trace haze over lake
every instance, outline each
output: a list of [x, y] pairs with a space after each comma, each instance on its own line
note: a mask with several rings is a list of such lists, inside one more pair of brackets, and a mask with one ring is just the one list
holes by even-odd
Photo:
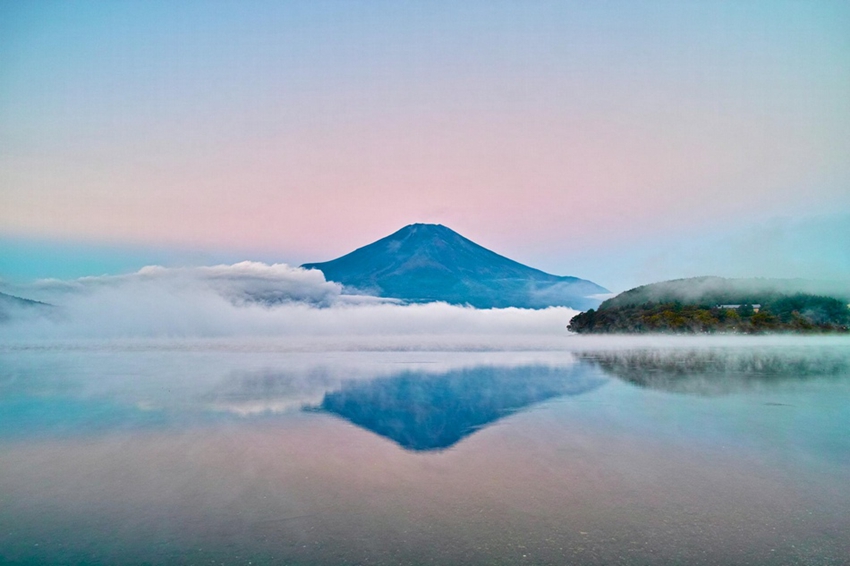
[[850, 476], [850, 345], [846, 338], [586, 338], [565, 335], [533, 347], [517, 336], [494, 347], [429, 338], [340, 340], [220, 339], [30, 341], [3, 345], [0, 368], [0, 557], [8, 563], [241, 563], [334, 564], [387, 563], [671, 564], [675, 563], [842, 564], [850, 552], [847, 481]]

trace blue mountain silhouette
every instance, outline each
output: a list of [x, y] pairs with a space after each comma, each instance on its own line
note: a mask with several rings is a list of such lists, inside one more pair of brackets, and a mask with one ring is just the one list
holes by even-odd
[[446, 227], [438, 224], [411, 224], [386, 237], [334, 260], [321, 263], [307, 263], [301, 267], [321, 270], [328, 280], [340, 283], [352, 290], [369, 294], [415, 302], [443, 301], [454, 304], [467, 304], [479, 308], [501, 308], [505, 307], [542, 308], [553, 306], [566, 306], [582, 310], [598, 306], [601, 301], [592, 296], [607, 293], [606, 289], [588, 280], [554, 275], [532, 268], [500, 255], [477, 244]]

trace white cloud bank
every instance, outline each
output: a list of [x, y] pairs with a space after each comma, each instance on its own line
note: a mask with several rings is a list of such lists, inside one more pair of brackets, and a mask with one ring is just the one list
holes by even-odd
[[379, 336], [386, 342], [407, 337], [429, 337], [450, 341], [451, 336], [516, 337], [566, 336], [566, 324], [577, 311], [567, 308], [552, 308], [540, 310], [508, 309], [476, 309], [439, 303], [404, 305], [395, 301], [360, 295], [344, 294], [340, 285], [326, 281], [320, 271], [295, 268], [282, 264], [245, 263], [189, 268], [147, 267], [129, 275], [89, 277], [66, 281], [42, 280], [25, 287], [5, 288], [5, 292], [50, 303], [57, 306], [45, 314], [14, 317], [0, 325], [0, 340], [109, 338], [240, 337], [261, 336], [310, 337], [345, 340]]

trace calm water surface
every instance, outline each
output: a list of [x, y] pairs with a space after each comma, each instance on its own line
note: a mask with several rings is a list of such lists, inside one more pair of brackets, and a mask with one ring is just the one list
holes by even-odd
[[672, 342], [655, 348], [651, 342], [575, 341], [542, 351], [335, 350], [331, 348], [289, 348], [284, 344], [175, 341], [0, 345], [0, 563], [22, 564], [849, 564], [850, 548], [850, 341], [813, 339], [795, 342], [743, 341]]

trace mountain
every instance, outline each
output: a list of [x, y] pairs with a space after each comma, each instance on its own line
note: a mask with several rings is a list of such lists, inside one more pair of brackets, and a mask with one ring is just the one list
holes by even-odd
[[504, 307], [543, 308], [551, 306], [566, 306], [582, 310], [597, 306], [600, 301], [592, 296], [607, 293], [606, 289], [592, 282], [574, 277], [555, 276], [524, 265], [488, 250], [444, 226], [431, 224], [411, 224], [388, 236], [329, 262], [303, 264], [303, 268], [321, 270], [328, 280], [340, 283], [352, 291], [415, 302], [443, 301], [454, 304], [467, 304], [479, 308], [500, 308]]

